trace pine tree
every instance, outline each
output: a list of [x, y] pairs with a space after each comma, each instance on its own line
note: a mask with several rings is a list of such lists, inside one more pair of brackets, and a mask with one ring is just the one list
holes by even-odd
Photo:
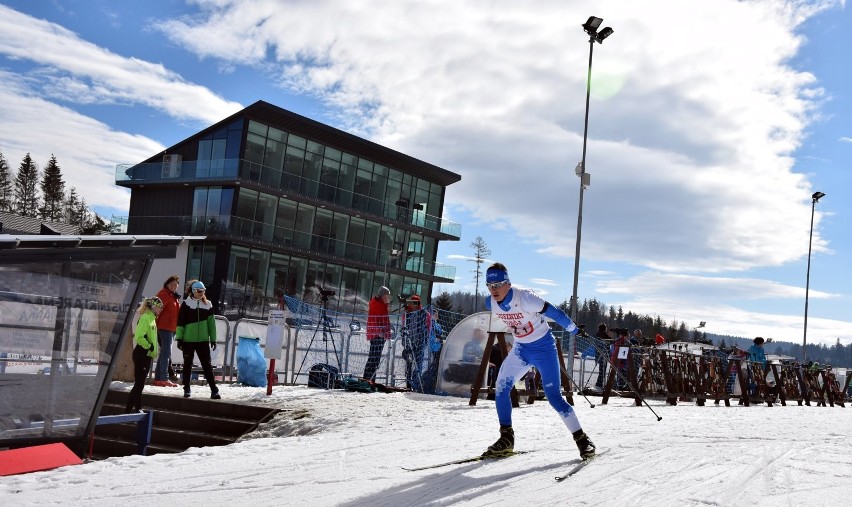
[[55, 155], [51, 155], [51, 158], [44, 170], [40, 186], [43, 198], [43, 205], [39, 210], [39, 215], [43, 220], [54, 221], [61, 221], [63, 214], [63, 207], [65, 196], [65, 182], [63, 181], [60, 168], [57, 163]]
[[64, 204], [64, 222], [68, 224], [80, 226], [81, 224], [81, 217], [79, 216], [80, 200], [75, 187], [72, 187]]
[[80, 228], [80, 234], [91, 235], [103, 234], [112, 232], [111, 224], [109, 224], [103, 220], [100, 216], [95, 213], [90, 213], [86, 224]]
[[478, 235], [475, 240], [470, 245], [474, 250], [474, 259], [470, 259], [471, 261], [476, 263], [476, 267], [473, 271], [475, 275], [475, 293], [478, 299], [479, 293], [479, 282], [481, 275], [481, 264], [485, 262], [485, 258], [491, 254], [491, 252], [488, 248], [484, 240]]
[[444, 290], [433, 302], [434, 306], [441, 310], [452, 312], [453, 308], [452, 300], [449, 294]]
[[39, 205], [39, 197], [37, 193], [38, 188], [39, 170], [28, 152], [22, 161], [14, 181], [14, 194], [16, 205], [15, 209], [17, 214], [27, 217], [37, 217]]
[[13, 177], [11, 170], [6, 161], [1, 151], [0, 153], [0, 211], [10, 212], [14, 210]]

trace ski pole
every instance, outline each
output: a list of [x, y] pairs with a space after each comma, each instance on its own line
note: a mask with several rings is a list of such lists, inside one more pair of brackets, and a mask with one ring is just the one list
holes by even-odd
[[657, 418], [657, 421], [661, 421], [662, 417], [658, 415], [642, 396], [639, 393], [629, 380], [625, 376], [615, 364], [613, 364], [612, 360], [608, 358], [608, 361], [614, 370], [621, 378], [633, 392], [637, 398], [641, 400], [648, 408]]
[[595, 406], [584, 393], [573, 379], [572, 376], [567, 373], [566, 369], [562, 368], [561, 370], [562, 372], [577, 389], [579, 394], [585, 398], [588, 403], [589, 403], [591, 408], [594, 408]]

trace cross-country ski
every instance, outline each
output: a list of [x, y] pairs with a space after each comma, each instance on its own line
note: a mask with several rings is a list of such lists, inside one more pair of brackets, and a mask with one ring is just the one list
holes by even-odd
[[479, 456], [466, 458], [430, 465], [418, 467], [401, 467], [407, 471], [417, 471], [438, 468], [459, 464], [472, 463], [481, 461], [502, 460], [516, 455], [528, 453], [533, 451], [513, 451], [512, 453], [499, 456]]
[[553, 478], [558, 482], [563, 481], [569, 477], [573, 476], [593, 461], [597, 460], [609, 451], [609, 449], [606, 449], [599, 452], [594, 456], [590, 458], [584, 460], [577, 464], [571, 468], [565, 473], [560, 475]]

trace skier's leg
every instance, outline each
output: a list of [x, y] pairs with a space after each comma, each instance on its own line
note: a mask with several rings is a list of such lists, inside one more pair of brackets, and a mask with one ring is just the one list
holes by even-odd
[[529, 366], [519, 353], [521, 347], [516, 345], [502, 363], [496, 380], [496, 405], [500, 427], [500, 438], [484, 452], [482, 456], [491, 457], [502, 456], [512, 452], [514, 444], [514, 434], [511, 419], [512, 406], [510, 397], [510, 393], [516, 379], [526, 371]]
[[510, 395], [511, 390], [517, 379], [529, 369], [529, 365], [521, 356], [520, 351], [523, 346], [517, 345], [510, 350], [510, 352], [500, 367], [497, 377], [495, 388], [495, 403], [499, 421], [502, 426], [511, 426], [512, 422], [511, 417], [512, 407]]

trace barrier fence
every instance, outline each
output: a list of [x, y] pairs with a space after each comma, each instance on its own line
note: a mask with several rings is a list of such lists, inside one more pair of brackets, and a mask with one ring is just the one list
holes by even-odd
[[[330, 365], [340, 376], [363, 377], [371, 344], [366, 338], [367, 315], [336, 312], [295, 299], [285, 298], [285, 323], [281, 352], [275, 355], [274, 382], [292, 384], [308, 384], [311, 369], [317, 365]], [[384, 345], [374, 381], [392, 387], [410, 387], [419, 392], [434, 392], [434, 379], [427, 378], [438, 358], [431, 353], [428, 346], [429, 335], [426, 320], [427, 313], [432, 315], [443, 336], [464, 316], [446, 311], [436, 311], [431, 306], [407, 314], [398, 310], [389, 315], [393, 337]], [[265, 356], [268, 321], [247, 318], [231, 321], [222, 316], [216, 316], [217, 338], [217, 349], [210, 354], [216, 375], [225, 381], [240, 381], [238, 368], [239, 358], [238, 349], [241, 340], [256, 340]], [[172, 363], [180, 374], [182, 354], [173, 342], [172, 349]], [[200, 368], [194, 364], [193, 377], [200, 373]]]
[[[609, 344], [590, 336], [574, 336], [555, 331], [554, 335], [561, 344], [567, 372], [574, 385], [567, 388], [588, 395], [600, 395], [604, 404], [613, 396], [635, 398], [638, 406], [641, 398], [665, 400], [671, 406], [681, 402], [693, 402], [702, 407], [709, 399], [716, 403], [747, 405], [765, 403], [770, 406], [795, 402], [799, 405], [844, 406], [852, 399], [851, 375], [827, 365], [820, 368], [808, 368], [794, 361], [757, 363], [711, 346], [688, 343], [675, 343], [658, 346], [626, 346], [620, 351], [613, 350]], [[366, 315], [331, 312], [323, 307], [288, 298], [284, 307], [286, 317], [285, 334], [275, 365], [274, 382], [295, 385], [309, 383], [310, 370], [318, 365], [329, 365], [341, 376], [362, 377], [371, 345], [366, 338]], [[436, 392], [434, 379], [428, 379], [429, 371], [437, 371], [438, 355], [429, 353], [425, 335], [416, 337], [421, 343], [415, 366], [411, 366], [411, 324], [413, 317], [398, 311], [389, 315], [394, 336], [384, 346], [374, 380], [391, 387], [412, 387], [419, 392]], [[216, 316], [218, 350], [211, 352], [216, 375], [226, 381], [239, 381], [237, 349], [240, 341], [247, 339], [257, 340], [262, 351], [265, 347], [268, 321], [245, 318], [234, 321]], [[433, 313], [444, 337], [466, 316], [442, 310]], [[173, 344], [172, 359], [180, 362], [181, 354]], [[425, 308], [420, 314], [431, 313], [434, 308]]]
[[723, 402], [728, 407], [734, 399], [738, 405], [765, 403], [770, 406], [795, 402], [799, 405], [836, 406], [844, 407], [852, 398], [850, 391], [851, 376], [846, 371], [837, 372], [830, 366], [808, 368], [794, 361], [755, 362], [713, 347], [697, 344], [677, 343], [660, 346], [626, 346], [617, 351], [595, 337], [571, 337], [564, 345], [567, 357], [574, 357], [569, 366], [574, 381], [585, 394], [601, 394], [604, 405], [611, 396], [633, 397], [640, 404], [640, 397], [665, 400], [670, 406], [681, 402], [694, 402], [701, 407], [710, 399], [716, 404]]

